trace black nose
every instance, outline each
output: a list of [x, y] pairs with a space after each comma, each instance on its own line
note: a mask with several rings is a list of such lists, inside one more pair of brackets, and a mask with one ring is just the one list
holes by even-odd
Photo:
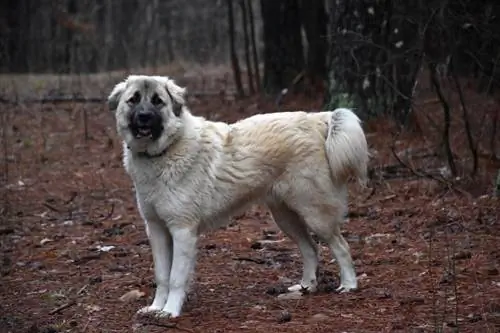
[[136, 114], [136, 118], [138, 125], [143, 126], [145, 126], [150, 125], [154, 117], [154, 112], [153, 112], [149, 110], [141, 110]]

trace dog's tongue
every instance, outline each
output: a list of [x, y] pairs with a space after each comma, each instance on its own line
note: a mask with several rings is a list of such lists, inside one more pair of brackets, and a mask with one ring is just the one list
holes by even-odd
[[146, 136], [150, 134], [151, 132], [152, 131], [148, 128], [139, 128], [138, 131], [139, 134]]

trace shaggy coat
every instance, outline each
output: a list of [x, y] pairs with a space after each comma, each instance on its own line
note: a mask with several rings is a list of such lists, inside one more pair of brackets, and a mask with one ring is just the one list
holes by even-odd
[[[289, 291], [298, 291], [304, 288], [314, 292], [317, 286], [318, 253], [309, 231], [313, 232], [329, 245], [340, 267], [340, 291], [348, 291], [357, 288], [356, 277], [348, 245], [340, 232], [347, 203], [347, 183], [350, 178], [365, 182], [369, 157], [366, 139], [357, 116], [348, 109], [311, 113], [297, 111], [255, 115], [232, 124], [211, 121], [192, 115], [184, 102], [185, 90], [168, 77], [150, 76], [130, 76], [127, 80], [116, 85], [109, 97], [109, 107], [115, 111], [117, 130], [124, 143], [124, 165], [134, 184], [139, 211], [145, 222], [153, 256], [157, 287], [153, 303], [139, 312], [155, 312], [161, 316], [180, 316], [185, 299], [188, 282], [196, 261], [196, 241], [201, 232], [228, 224], [231, 216], [244, 210], [254, 202], [266, 203], [280, 229], [298, 245], [303, 261], [302, 281], [290, 287]], [[134, 116], [147, 110], [157, 122], [150, 127], [162, 130], [157, 135], [144, 126], [134, 131]]]

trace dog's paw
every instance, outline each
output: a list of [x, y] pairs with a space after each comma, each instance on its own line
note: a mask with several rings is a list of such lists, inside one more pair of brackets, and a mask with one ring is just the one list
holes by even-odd
[[175, 318], [179, 317], [180, 314], [171, 312], [169, 311], [162, 310], [155, 312], [155, 317], [158, 318], [164, 319]]
[[142, 308], [137, 311], [137, 314], [141, 315], [154, 313], [161, 312], [162, 308], [161, 307], [151, 306], [147, 306]]
[[343, 285], [341, 284], [335, 291], [338, 293], [346, 293], [351, 291], [355, 291], [357, 290], [357, 286]]
[[295, 284], [295, 285], [288, 287], [288, 292], [297, 292], [299, 291], [305, 293], [312, 293], [316, 291], [317, 287], [314, 285], [310, 285], [308, 286], [300, 284]]

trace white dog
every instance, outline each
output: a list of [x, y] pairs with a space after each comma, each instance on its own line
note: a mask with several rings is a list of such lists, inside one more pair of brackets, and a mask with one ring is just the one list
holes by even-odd
[[168, 77], [133, 75], [115, 86], [108, 99], [110, 109], [115, 110], [117, 131], [124, 142], [124, 165], [134, 184], [139, 211], [145, 222], [153, 256], [155, 277], [157, 285], [155, 296], [151, 305], [139, 310], [140, 313], [153, 312], [160, 316], [179, 317], [185, 300], [187, 287], [196, 262], [197, 237], [206, 229], [219, 227], [229, 222], [229, 217], [260, 200], [268, 205], [277, 224], [299, 247], [303, 262], [303, 273], [300, 283], [289, 287], [290, 291], [305, 289], [314, 292], [317, 286], [318, 255], [316, 245], [310, 236], [309, 230], [328, 243], [340, 266], [340, 291], [348, 291], [357, 288], [356, 277], [348, 245], [340, 231], [347, 203], [347, 182], [352, 177], [365, 182], [369, 156], [366, 139], [357, 116], [348, 109], [337, 109], [331, 112], [287, 112], [256, 115], [232, 124], [211, 121], [192, 115], [185, 104], [185, 90]]

